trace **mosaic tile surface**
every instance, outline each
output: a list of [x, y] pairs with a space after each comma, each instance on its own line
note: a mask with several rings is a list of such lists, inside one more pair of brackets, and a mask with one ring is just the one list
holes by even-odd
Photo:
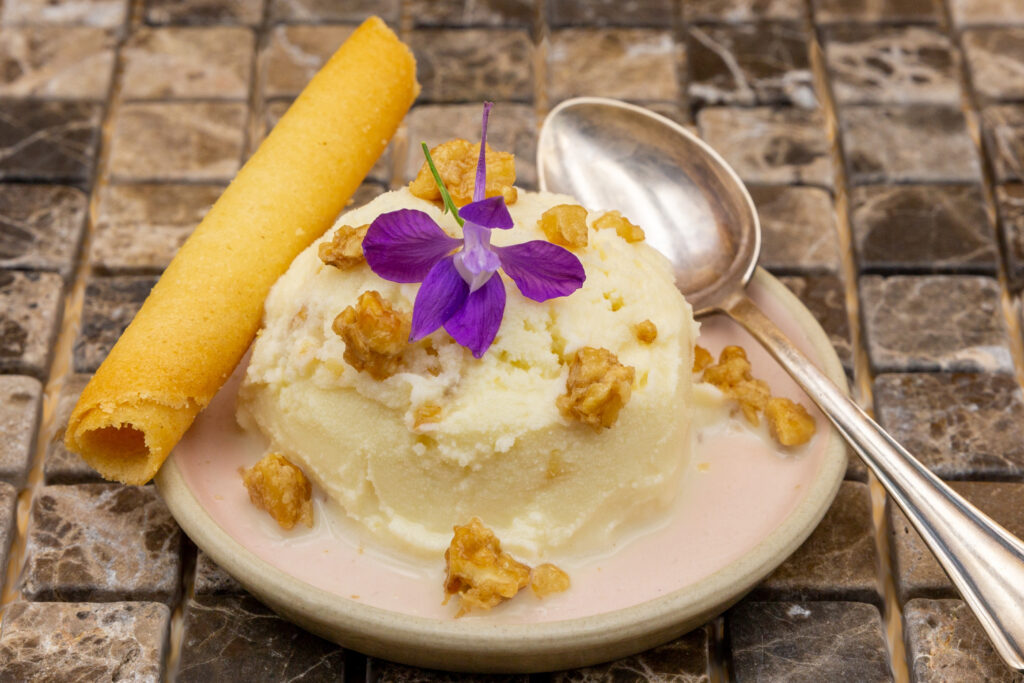
[[37, 430], [39, 429], [42, 397], [42, 386], [39, 380], [31, 377], [14, 375], [0, 375], [0, 464], [0, 480], [20, 487], [24, 484], [35, 451]]
[[46, 379], [52, 354], [51, 348], [56, 335], [63, 306], [63, 281], [59, 275], [51, 273], [6, 271], [0, 270], [0, 372], [30, 375], [39, 379]]
[[1024, 97], [1024, 27], [1020, 28], [974, 28], [964, 31], [963, 38], [965, 55], [975, 90], [983, 100], [1018, 100]]
[[107, 96], [114, 70], [115, 34], [109, 30], [87, 27], [26, 26], [0, 28], [0, 96], [33, 96], [72, 99], [104, 100]]
[[171, 24], [194, 25], [219, 24], [258, 24], [262, 18], [262, 2], [251, 0], [145, 0], [145, 21], [149, 24]]
[[54, 271], [69, 279], [75, 268], [85, 227], [88, 198], [80, 189], [66, 186], [44, 185], [0, 184], [0, 268]]
[[56, 101], [0, 98], [0, 181], [8, 180], [54, 182], [62, 181], [84, 183], [90, 179], [93, 170], [102, 106], [96, 103], [76, 101]]
[[98, 483], [103, 481], [99, 474], [78, 455], [67, 450], [61, 438], [65, 432], [70, 415], [81, 393], [91, 376], [87, 374], [72, 374], [65, 379], [60, 391], [54, 418], [56, 427], [56, 438], [50, 441], [47, 445], [43, 468], [43, 477], [46, 484]]
[[1007, 272], [1011, 287], [1015, 290], [1020, 290], [1024, 285], [1024, 185], [1017, 184], [998, 187], [996, 191], [996, 197], [1000, 219], [1003, 243], [1006, 249], [1006, 258]]
[[838, 273], [840, 266], [839, 241], [835, 210], [831, 196], [827, 191], [814, 187], [752, 186], [749, 191], [757, 209], [762, 231], [762, 245], [758, 264], [773, 273]]
[[533, 65], [534, 49], [530, 33], [524, 30], [493, 29], [433, 30], [422, 29], [412, 32], [409, 37], [409, 45], [414, 51], [417, 61], [417, 77], [422, 86], [419, 102], [480, 102], [485, 100], [530, 102], [534, 95]]
[[992, 105], [981, 110], [981, 118], [984, 144], [991, 162], [995, 177], [998, 182], [1019, 181], [1024, 180], [1024, 105]]
[[126, 276], [114, 278], [91, 278], [86, 287], [81, 329], [74, 345], [73, 364], [76, 372], [95, 372], [142, 304], [158, 278], [147, 276]]

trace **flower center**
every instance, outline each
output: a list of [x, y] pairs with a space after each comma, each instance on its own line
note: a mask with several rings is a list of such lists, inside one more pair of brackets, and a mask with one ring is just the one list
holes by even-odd
[[490, 230], [468, 221], [463, 225], [464, 239], [464, 248], [454, 256], [454, 266], [462, 278], [469, 286], [470, 292], [476, 291], [491, 278], [501, 265], [499, 257], [490, 247]]

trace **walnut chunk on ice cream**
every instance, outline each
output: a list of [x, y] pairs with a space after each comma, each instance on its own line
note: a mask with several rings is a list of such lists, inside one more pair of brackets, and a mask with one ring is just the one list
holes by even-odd
[[539, 221], [539, 226], [548, 240], [557, 245], [569, 248], [580, 248], [588, 245], [588, 228], [586, 223], [587, 211], [579, 205], [563, 204], [551, 208], [542, 214]]
[[570, 579], [567, 573], [555, 565], [548, 563], [543, 563], [531, 569], [530, 586], [536, 596], [542, 598], [555, 593], [567, 591], [570, 586]]
[[651, 320], [645, 320], [632, 326], [633, 331], [639, 341], [645, 344], [652, 344], [657, 338], [657, 327]]
[[411, 318], [409, 314], [397, 311], [375, 289], [360, 294], [355, 306], [349, 306], [336, 317], [332, 325], [333, 331], [345, 341], [344, 360], [354, 368], [379, 380], [388, 378], [396, 372], [401, 361], [401, 355], [407, 346], [411, 327]]
[[[472, 201], [476, 171], [481, 145], [462, 139], [454, 139], [430, 149], [431, 155], [440, 176], [457, 206], [462, 206]], [[502, 196], [508, 205], [514, 204], [519, 196], [514, 184], [516, 178], [514, 157], [511, 153], [493, 150], [488, 144], [486, 150], [486, 184], [485, 197]], [[433, 201], [441, 201], [441, 195], [428, 164], [424, 161], [416, 177], [409, 185], [410, 192], [417, 197]]]
[[313, 525], [312, 487], [302, 470], [279, 453], [270, 453], [250, 468], [243, 472], [243, 483], [249, 494], [251, 502], [257, 507], [268, 512], [283, 529], [292, 529], [298, 521], [309, 527]]
[[738, 346], [726, 346], [721, 353], [717, 364], [704, 368], [703, 380], [715, 386], [728, 396], [737, 401], [744, 416], [755, 427], [760, 424], [760, 412], [764, 410], [771, 396], [770, 388], [764, 381], [753, 377], [750, 363], [743, 348]]
[[588, 425], [597, 430], [610, 428], [617, 421], [620, 411], [630, 399], [636, 369], [621, 364], [615, 354], [603, 348], [583, 347], [577, 351], [570, 366], [565, 395], [558, 397], [557, 405], [565, 417]]
[[320, 243], [318, 250], [318, 255], [325, 264], [343, 270], [355, 267], [365, 262], [362, 246], [362, 242], [369, 227], [368, 223], [358, 227], [347, 226], [340, 226], [335, 232], [331, 241]]
[[614, 229], [617, 234], [628, 242], [639, 242], [645, 240], [645, 234], [641, 227], [634, 224], [617, 211], [609, 211], [593, 222], [594, 228], [598, 230], [609, 229]]
[[445, 603], [452, 596], [458, 595], [460, 608], [457, 616], [461, 616], [472, 609], [489, 609], [514, 596], [530, 583], [530, 567], [518, 561], [502, 550], [499, 538], [477, 518], [473, 518], [468, 524], [454, 527], [454, 535], [449, 547], [445, 552], [446, 569], [445, 590]]

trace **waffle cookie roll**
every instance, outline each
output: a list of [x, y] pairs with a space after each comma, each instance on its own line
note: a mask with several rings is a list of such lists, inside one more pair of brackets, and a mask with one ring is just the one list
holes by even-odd
[[300, 252], [329, 228], [386, 146], [419, 91], [412, 52], [376, 17], [364, 22], [317, 73], [179, 251], [136, 316], [85, 389], [70, 418], [64, 443], [108, 479], [139, 485], [151, 479], [197, 415], [207, 405], [232, 372], [256, 334], [267, 292]]

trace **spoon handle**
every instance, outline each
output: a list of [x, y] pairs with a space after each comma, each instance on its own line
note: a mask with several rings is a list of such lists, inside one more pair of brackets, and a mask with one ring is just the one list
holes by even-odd
[[956, 493], [903, 448], [818, 369], [746, 295], [738, 294], [721, 308], [760, 341], [823, 411], [871, 469], [923, 538], [953, 583], [974, 612], [1000, 655], [1013, 670], [1024, 671], [1024, 544]]

